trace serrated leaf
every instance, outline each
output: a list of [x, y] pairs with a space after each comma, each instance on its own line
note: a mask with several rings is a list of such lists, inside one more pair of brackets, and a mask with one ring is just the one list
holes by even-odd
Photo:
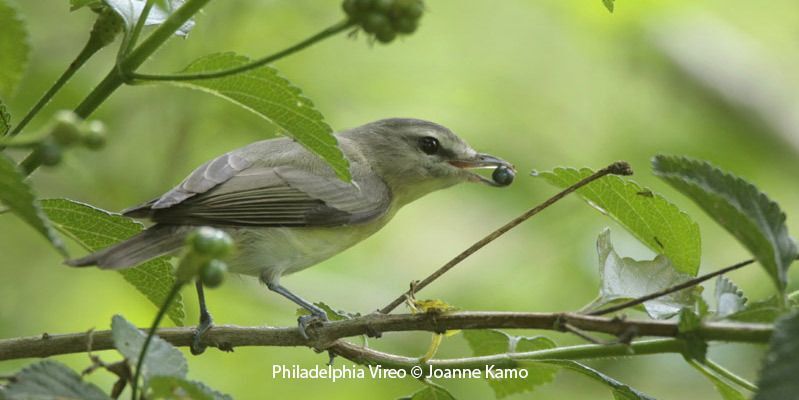
[[787, 283], [787, 269], [797, 256], [797, 248], [795, 242], [789, 235], [785, 221], [786, 217], [777, 203], [771, 200], [750, 183], [738, 177], [723, 171], [706, 162], [682, 157], [660, 155], [653, 159], [653, 169], [656, 174], [678, 190], [689, 197], [708, 213], [712, 218], [741, 242], [766, 270], [782, 293]]
[[[601, 284], [599, 298], [586, 308], [592, 310], [617, 302], [636, 298], [659, 291], [689, 280], [690, 276], [676, 271], [667, 258], [661, 254], [652, 260], [637, 261], [631, 258], [619, 256], [613, 247], [610, 235], [610, 230], [606, 228], [600, 234], [597, 241], [597, 248], [599, 263], [599, 272]], [[682, 307], [691, 307], [695, 301], [695, 289], [689, 288], [648, 301], [643, 304], [645, 310], [652, 318], [661, 319], [668, 318], [678, 313]]]
[[678, 326], [679, 338], [683, 339], [686, 343], [684, 356], [690, 359], [698, 360], [700, 362], [704, 362], [706, 355], [708, 346], [698, 333], [701, 326], [701, 318], [688, 308], [683, 308], [679, 314]]
[[581, 374], [591, 378], [610, 387], [615, 400], [653, 400], [655, 399], [596, 370], [578, 362], [570, 360], [536, 360], [526, 361], [523, 362], [541, 363], [561, 367]]
[[[338, 146], [336, 138], [320, 112], [315, 109], [313, 103], [303, 95], [300, 90], [278, 74], [277, 70], [268, 66], [263, 66], [258, 68], [234, 75], [219, 78], [188, 81], [170, 81], [171, 84], [202, 90], [226, 99], [251, 111], [283, 129], [286, 135], [291, 137], [328, 163], [338, 177], [346, 181], [350, 180], [349, 165]], [[219, 53], [202, 57], [191, 63], [183, 72], [187, 74], [206, 73], [238, 67], [252, 62], [249, 58], [231, 53]]]
[[[464, 330], [463, 334], [475, 356], [479, 356], [521, 352], [526, 352], [549, 349], [556, 347], [553, 341], [543, 336], [525, 337], [511, 336], [503, 332], [495, 330]], [[486, 375], [486, 380], [499, 399], [513, 394], [531, 391], [537, 386], [551, 382], [554, 378], [558, 368], [545, 365], [534, 365], [527, 368], [527, 378], [492, 378]]]
[[155, 376], [150, 378], [148, 386], [151, 395], [146, 398], [165, 400], [232, 400], [231, 396], [219, 392], [210, 388], [201, 382], [192, 381], [172, 376]]
[[[42, 207], [57, 229], [73, 239], [89, 251], [96, 251], [124, 240], [138, 233], [143, 230], [143, 225], [132, 219], [81, 203], [66, 199], [49, 199], [42, 201]], [[166, 257], [159, 257], [141, 264], [134, 268], [118, 270], [120, 274], [140, 292], [146, 296], [156, 307], [160, 307], [175, 282], [173, 268]], [[167, 314], [175, 324], [182, 325], [185, 317], [182, 296], [178, 294], [169, 309]]]
[[[142, 374], [147, 382], [153, 376], [170, 376], [184, 378], [188, 370], [187, 361], [181, 352], [169, 343], [155, 335], [149, 345], [142, 367]], [[115, 347], [129, 362], [132, 368], [136, 367], [147, 334], [143, 332], [119, 315], [115, 315], [112, 319], [112, 337]]]
[[0, 1], [0, 98], [9, 99], [15, 91], [20, 80], [27, 65], [30, 48], [28, 41], [28, 34], [24, 23], [16, 10], [6, 1]]
[[61, 363], [51, 360], [44, 360], [26, 367], [14, 376], [14, 380], [0, 394], [7, 400], [105, 400], [112, 399], [95, 385], [82, 381], [81, 376]]
[[[656, 253], [666, 255], [678, 271], [695, 276], [699, 268], [701, 255], [701, 239], [698, 225], [685, 213], [660, 195], [640, 186], [636, 183], [616, 176], [606, 176], [579, 189], [577, 193], [597, 209], [611, 217]], [[561, 188], [565, 188], [593, 174], [592, 170], [585, 168], [578, 170], [571, 168], [557, 168], [552, 171], [544, 172], [537, 174], [552, 184]]]
[[12, 212], [45, 237], [62, 255], [68, 256], [63, 243], [53, 228], [51, 223], [42, 210], [40, 202], [36, 197], [21, 171], [17, 167], [12, 159], [0, 152], [0, 201]]
[[717, 308], [716, 315], [719, 317], [723, 318], [741, 311], [745, 309], [747, 298], [744, 296], [742, 291], [729, 279], [720, 275], [716, 282], [715, 291], [715, 295]]
[[4, 103], [0, 100], [0, 136], [5, 136], [11, 127], [11, 116], [6, 107]]
[[[102, 0], [123, 19], [126, 32], [130, 32], [135, 26], [146, 4], [146, 0]], [[145, 22], [146, 26], [162, 24], [173, 12], [182, 6], [185, 0], [170, 0], [166, 2], [156, 1], [149, 13]], [[193, 27], [195, 23], [190, 19], [174, 33], [180, 36], [186, 36]]]
[[744, 322], [750, 322], [769, 323], [773, 322], [780, 317], [784, 312], [781, 297], [775, 295], [765, 299], [747, 303], [744, 309], [732, 314], [726, 316], [726, 319]]
[[426, 387], [418, 391], [411, 395], [410, 400], [455, 400], [454, 396], [453, 396], [444, 388], [431, 382], [427, 382]]
[[602, 0], [603, 3], [607, 10], [611, 13], [615, 12], [614, 11], [614, 4], [615, 0]]
[[799, 370], [799, 311], [795, 311], [777, 320], [775, 330], [770, 342], [769, 348], [762, 365], [757, 385], [759, 389], [755, 395], [753, 400], [777, 400], [796, 399], [799, 394], [799, 379], [796, 379], [796, 375]]

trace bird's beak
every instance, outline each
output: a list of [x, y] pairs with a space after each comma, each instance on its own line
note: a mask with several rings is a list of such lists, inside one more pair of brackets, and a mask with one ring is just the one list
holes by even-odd
[[471, 169], [493, 169], [499, 167], [504, 167], [508, 168], [514, 172], [516, 171], [515, 167], [510, 163], [497, 157], [488, 154], [478, 153], [474, 157], [467, 159], [462, 159], [449, 161], [450, 164], [467, 172], [469, 175], [470, 180], [487, 184], [493, 186], [504, 186], [495, 182], [476, 173], [469, 171]]

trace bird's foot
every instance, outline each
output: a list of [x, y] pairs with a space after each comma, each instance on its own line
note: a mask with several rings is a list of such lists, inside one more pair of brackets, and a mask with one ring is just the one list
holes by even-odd
[[300, 334], [303, 338], [307, 340], [310, 338], [307, 331], [308, 327], [316, 324], [320, 325], [328, 321], [328, 316], [324, 311], [318, 310], [314, 310], [311, 314], [303, 315], [298, 318], [298, 329]]
[[203, 337], [208, 330], [213, 326], [213, 320], [209, 314], [201, 317], [200, 324], [198, 325], [194, 335], [190, 350], [193, 355], [199, 355], [203, 353], [208, 346], [202, 343]]

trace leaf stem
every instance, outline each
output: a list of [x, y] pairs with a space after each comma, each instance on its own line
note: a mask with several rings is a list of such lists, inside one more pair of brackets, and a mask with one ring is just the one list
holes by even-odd
[[715, 372], [719, 375], [738, 385], [743, 388], [752, 392], [756, 392], [759, 388], [754, 384], [709, 359], [706, 359], [704, 365]]
[[117, 66], [128, 55], [135, 45], [145, 24], [151, 10], [156, 0], [147, 0], [138, 19], [137, 20], [135, 25], [129, 35], [127, 35], [120, 47], [117, 57]]
[[175, 81], [198, 80], [218, 78], [237, 74], [260, 67], [297, 52], [310, 46], [322, 40], [335, 35], [355, 25], [353, 21], [347, 20], [343, 20], [300, 42], [283, 50], [238, 67], [219, 71], [191, 74], [183, 74], [163, 75], [130, 73], [127, 75], [135, 81]]
[[[77, 115], [85, 119], [93, 112], [118, 88], [127, 80], [119, 71], [133, 71], [142, 64], [187, 21], [211, 0], [187, 0], [184, 4], [173, 13], [137, 47], [121, 61], [120, 66], [112, 69], [105, 77], [74, 110]], [[31, 174], [41, 163], [41, 158], [38, 150], [33, 152], [19, 164], [25, 174]]]
[[180, 281], [176, 281], [173, 285], [164, 302], [159, 309], [158, 313], [149, 330], [146, 338], [139, 355], [136, 366], [133, 378], [131, 382], [131, 400], [137, 400], [137, 394], [138, 384], [143, 364], [148, 348], [157, 329], [171, 304], [184, 284]]
[[20, 133], [27, 125], [41, 110], [63, 87], [82, 66], [98, 51], [103, 47], [90, 38], [80, 52], [56, 81], [42, 96], [13, 129], [7, 135], [14, 136]]
[[632, 175], [632, 169], [626, 162], [620, 161], [612, 164], [602, 169], [572, 185], [531, 209], [520, 215], [472, 245], [420, 282], [413, 285], [411, 289], [401, 295], [383, 308], [378, 311], [383, 314], [388, 314], [405, 301], [407, 297], [422, 289], [437, 279], [445, 273], [477, 251], [536, 214], [550, 206], [569, 194], [586, 185], [598, 179], [610, 174], [623, 175]]

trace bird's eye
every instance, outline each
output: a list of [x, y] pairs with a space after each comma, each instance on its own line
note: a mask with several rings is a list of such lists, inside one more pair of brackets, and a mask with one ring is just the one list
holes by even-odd
[[425, 153], [430, 155], [435, 154], [439, 151], [440, 146], [439, 142], [436, 138], [428, 136], [420, 139], [419, 144], [420, 149]]

